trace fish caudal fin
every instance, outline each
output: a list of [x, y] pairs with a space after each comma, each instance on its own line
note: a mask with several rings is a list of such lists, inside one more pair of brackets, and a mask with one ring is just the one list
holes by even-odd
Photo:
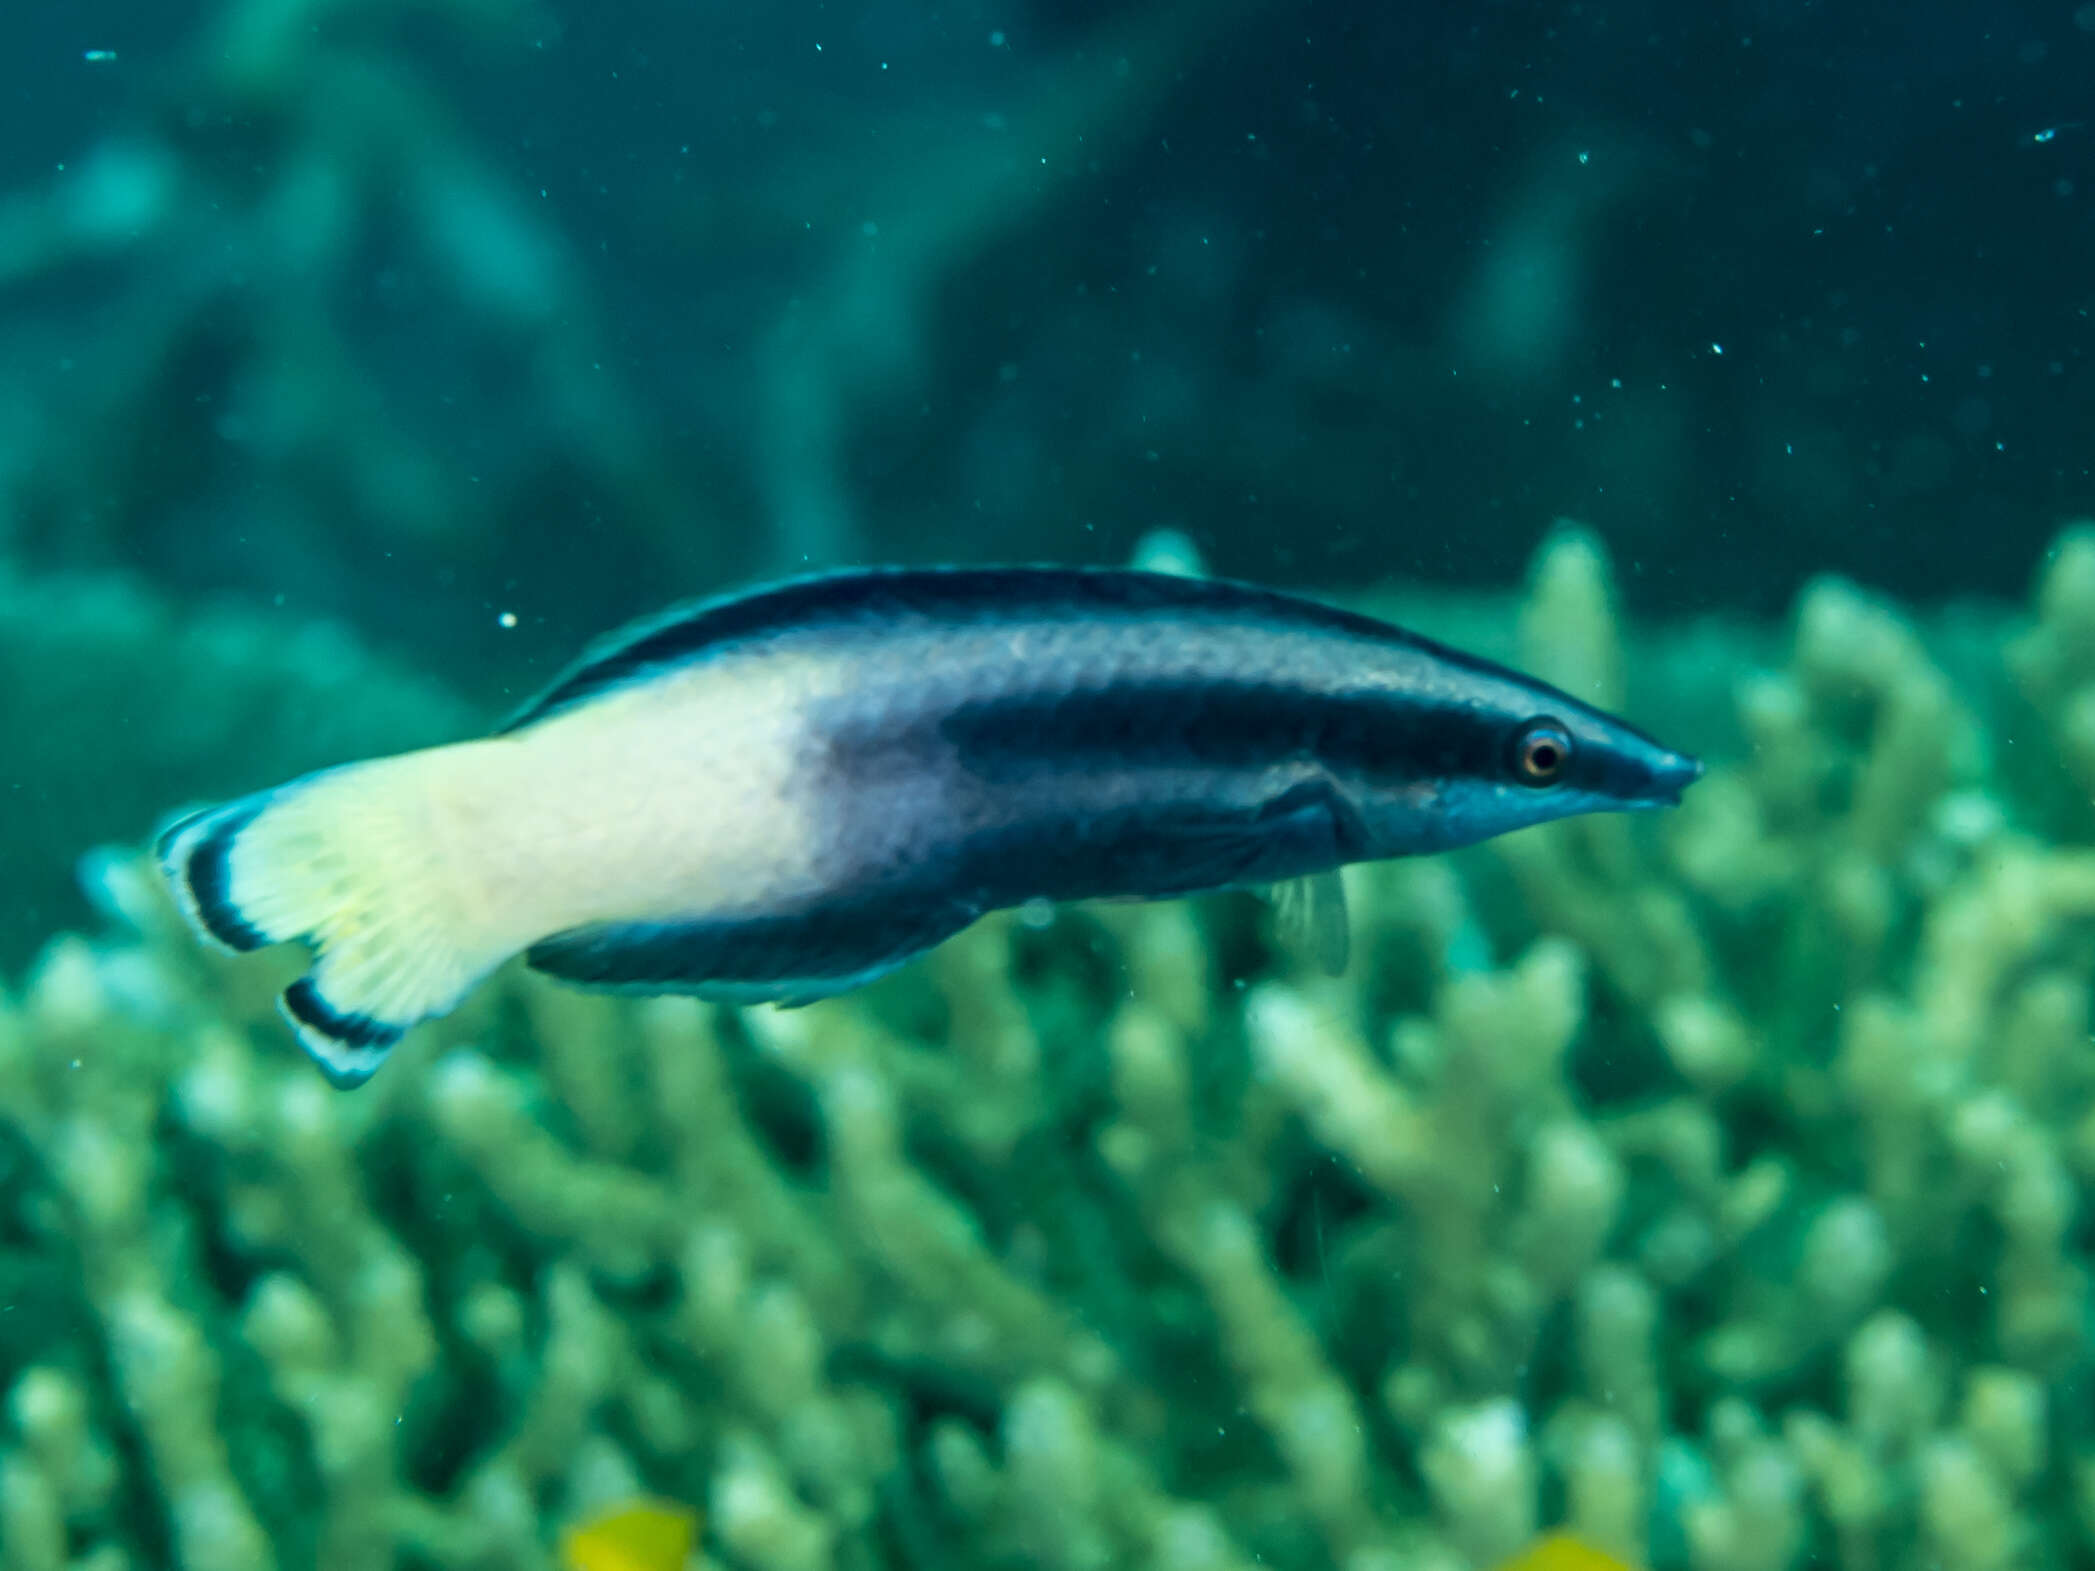
[[301, 1044], [333, 1085], [349, 1089], [369, 1079], [410, 1026], [450, 1010], [513, 947], [478, 942], [447, 879], [455, 848], [443, 843], [431, 824], [425, 768], [431, 753], [344, 767], [184, 817], [162, 831], [158, 859], [182, 910], [199, 933], [229, 950], [246, 951], [297, 939], [315, 949], [312, 968], [284, 991], [279, 1006]]

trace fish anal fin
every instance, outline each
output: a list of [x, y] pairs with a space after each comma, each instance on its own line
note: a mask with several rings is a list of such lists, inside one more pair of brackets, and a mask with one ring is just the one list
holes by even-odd
[[730, 1004], [774, 1003], [793, 1008], [853, 990], [894, 970], [968, 926], [980, 912], [960, 902], [892, 903], [870, 899], [785, 916], [661, 923], [606, 923], [568, 930], [535, 943], [525, 954], [531, 968], [579, 985], [650, 992], [679, 991]]
[[1279, 883], [1269, 890], [1279, 939], [1286, 948], [1309, 957], [1326, 974], [1336, 976], [1344, 972], [1350, 956], [1350, 924], [1346, 895], [1341, 874], [1336, 868]]

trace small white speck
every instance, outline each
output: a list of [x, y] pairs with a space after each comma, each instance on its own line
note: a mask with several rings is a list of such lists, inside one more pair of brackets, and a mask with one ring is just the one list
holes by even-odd
[[497, 620], [499, 626], [505, 629], [512, 629], [517, 626], [518, 620], [514, 612], [505, 610], [499, 614]]
[[118, 58], [117, 51], [109, 49], [88, 49], [83, 51], [83, 60], [89, 63], [115, 63]]
[[1577, 158], [1578, 163], [1582, 166], [1590, 164], [1590, 152], [1582, 150], [1578, 153]]
[[1710, 348], [1712, 353], [1720, 356], [1725, 352], [1721, 342], [1711, 341]]

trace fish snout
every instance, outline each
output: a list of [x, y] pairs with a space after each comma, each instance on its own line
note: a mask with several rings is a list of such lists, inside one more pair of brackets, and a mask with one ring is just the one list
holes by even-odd
[[1705, 765], [1698, 757], [1662, 748], [1649, 763], [1645, 806], [1662, 807], [1677, 806], [1686, 788], [1696, 782], [1705, 773]]

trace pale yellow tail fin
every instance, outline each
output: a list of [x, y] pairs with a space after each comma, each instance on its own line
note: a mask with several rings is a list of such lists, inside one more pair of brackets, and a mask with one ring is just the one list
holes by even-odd
[[314, 965], [282, 994], [280, 1006], [300, 1042], [332, 1084], [347, 1089], [368, 1080], [411, 1025], [449, 1011], [475, 983], [507, 955], [469, 930], [447, 877], [456, 849], [439, 843], [423, 787], [433, 753], [347, 766], [184, 817], [164, 830], [157, 845], [161, 866], [186, 916], [201, 934], [237, 952], [298, 939], [315, 949]]

